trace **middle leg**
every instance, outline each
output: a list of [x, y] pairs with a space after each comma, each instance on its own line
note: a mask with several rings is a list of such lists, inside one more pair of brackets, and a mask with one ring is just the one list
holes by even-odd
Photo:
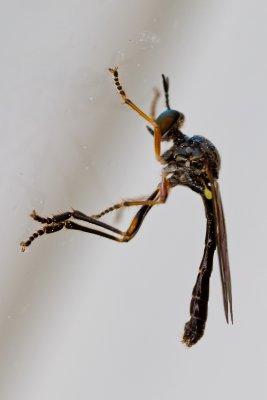
[[92, 218], [97, 219], [98, 219], [109, 213], [123, 208], [124, 207], [136, 206], [143, 205], [152, 206], [165, 203], [168, 197], [170, 188], [171, 186], [165, 175], [163, 173], [162, 178], [162, 182], [159, 184], [156, 197], [152, 199], [140, 200], [126, 200], [119, 203], [117, 203], [110, 207], [105, 209], [99, 213], [91, 216]]

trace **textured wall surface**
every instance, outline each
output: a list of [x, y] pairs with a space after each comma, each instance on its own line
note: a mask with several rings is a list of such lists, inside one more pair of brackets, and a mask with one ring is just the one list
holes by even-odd
[[[40, 2], [14, 0], [3, 5], [0, 18], [1, 41], [0, 106], [1, 259], [0, 278], [0, 397], [4, 400], [107, 400], [136, 400], [262, 398], [266, 397], [266, 276], [266, 137], [266, 30], [267, 7], [265, 1], [168, 1], [84, 1], [64, 0]], [[36, 240], [26, 253], [19, 253], [19, 243], [39, 226], [27, 216], [34, 209], [45, 215], [74, 207], [90, 214], [97, 212], [123, 198], [134, 198], [151, 193], [160, 179], [160, 166], [154, 159], [152, 140], [140, 118], [120, 102], [106, 68], [119, 64], [122, 81], [130, 97], [148, 111], [153, 87], [161, 85], [160, 73], [168, 74], [171, 82], [170, 95], [171, 105], [186, 114], [185, 134], [204, 134], [217, 146], [223, 159], [220, 181], [227, 221], [233, 288], [235, 325], [227, 326], [224, 319], [217, 259], [211, 281], [208, 324], [204, 338], [192, 349], [185, 348], [180, 342], [184, 324], [188, 319], [190, 298], [203, 248], [205, 229], [204, 212], [201, 199], [186, 188], [174, 188], [166, 205], [154, 207], [139, 233], [132, 242], [122, 245], [82, 233], [65, 231]], [[125, 210], [120, 223], [124, 228], [135, 210]], [[118, 224], [112, 215], [107, 221]]]

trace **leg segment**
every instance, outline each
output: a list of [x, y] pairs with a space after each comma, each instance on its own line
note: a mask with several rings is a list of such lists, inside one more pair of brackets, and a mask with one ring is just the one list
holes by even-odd
[[150, 116], [143, 111], [135, 104], [129, 99], [127, 98], [126, 94], [121, 85], [119, 81], [118, 74], [118, 68], [111, 69], [111, 67], [109, 70], [112, 74], [114, 78], [115, 84], [119, 93], [123, 100], [125, 104], [126, 104], [135, 111], [143, 118], [147, 121], [153, 126], [154, 130], [154, 147], [155, 155], [158, 161], [161, 161], [160, 152], [161, 154], [161, 132], [159, 127], [152, 116]]
[[54, 223], [51, 225], [46, 225], [32, 234], [28, 239], [29, 240], [20, 243], [21, 251], [24, 252], [29, 245], [38, 237], [44, 235], [42, 234], [47, 234], [56, 232], [60, 230], [64, 227], [64, 222], [60, 222], [58, 223]]
[[[21, 242], [21, 251], [24, 252], [36, 238], [44, 234], [48, 234], [56, 232], [64, 228], [86, 232], [100, 236], [119, 242], [127, 242], [133, 238], [139, 229], [146, 215], [153, 205], [148, 204], [141, 207], [134, 217], [126, 232], [123, 232], [112, 226], [98, 221], [91, 217], [87, 216], [79, 211], [67, 212], [47, 218], [42, 217], [33, 212], [32, 217], [37, 221], [46, 224], [40, 229], [33, 233], [26, 242]], [[118, 237], [99, 230], [89, 228], [69, 220], [70, 217], [80, 220], [82, 220], [101, 227], [119, 235]], [[158, 195], [160, 189], [156, 189], [148, 199], [148, 202], [152, 202]]]
[[122, 234], [122, 231], [119, 230], [109, 225], [94, 219], [93, 217], [88, 216], [85, 214], [77, 210], [74, 210], [69, 212], [65, 212], [61, 214], [54, 215], [51, 217], [45, 218], [38, 215], [34, 209], [32, 213], [30, 216], [35, 220], [44, 224], [56, 224], [60, 222], [63, 222], [72, 218], [79, 220], [80, 220], [91, 223], [95, 225], [97, 225], [105, 229], [108, 229], [118, 234]]
[[[120, 238], [116, 237], [112, 235], [107, 234], [101, 231], [94, 230], [77, 224], [70, 221], [68, 221], [67, 229], [73, 229], [82, 231], [95, 234], [106, 238], [120, 242], [127, 242], [131, 240], [136, 234], [141, 226], [143, 222], [145, 217], [153, 205], [143, 205], [136, 214], [132, 220], [126, 232], [122, 233]], [[157, 196], [159, 190], [156, 190], [149, 198], [148, 200], [151, 201]], [[111, 225], [110, 228], [114, 228]]]
[[46, 225], [41, 229], [35, 232], [29, 237], [27, 241], [23, 242], [20, 243], [21, 251], [23, 252], [25, 251], [27, 247], [29, 247], [33, 240], [40, 236], [44, 235], [42, 234], [47, 234], [54, 233], [64, 228], [68, 229], [72, 229], [94, 234], [113, 240], [120, 241], [122, 241], [112, 235], [108, 234], [104, 232], [89, 228], [86, 227], [82, 225], [80, 225], [72, 221], [66, 220], [66, 221], [55, 223], [50, 224], [52, 225]]
[[146, 200], [132, 200], [134, 201], [129, 200], [123, 201], [119, 203], [117, 203], [110, 207], [104, 210], [98, 214], [92, 215], [92, 218], [97, 219], [98, 219], [111, 212], [120, 209], [124, 207], [136, 206], [143, 205], [152, 206], [165, 203], [168, 197], [169, 192], [170, 188], [170, 185], [168, 181], [165, 176], [164, 177], [163, 175], [161, 184], [159, 186], [158, 190], [158, 194], [156, 198], [152, 200], [150, 200], [150, 198]]
[[[160, 91], [156, 88], [154, 88], [154, 96], [152, 100], [151, 105], [150, 113], [153, 119], [154, 118], [155, 120], [156, 112], [156, 108], [158, 101], [158, 100], [160, 96]], [[152, 136], [154, 136], [154, 131], [150, 126], [146, 126], [147, 130], [149, 131]]]
[[160, 95], [160, 93], [158, 89], [156, 88], [154, 88], [154, 96], [152, 100], [151, 105], [150, 113], [153, 119], [155, 119], [156, 115], [156, 108]]

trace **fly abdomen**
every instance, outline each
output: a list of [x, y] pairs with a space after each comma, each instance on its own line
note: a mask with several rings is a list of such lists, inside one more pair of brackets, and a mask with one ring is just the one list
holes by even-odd
[[206, 229], [205, 248], [202, 260], [200, 265], [196, 283], [193, 289], [191, 302], [190, 305], [190, 320], [185, 325], [183, 338], [183, 342], [189, 347], [195, 344], [203, 336], [208, 312], [209, 288], [209, 283], [213, 265], [213, 258], [216, 247], [216, 235], [214, 214], [212, 201], [207, 199], [203, 196], [206, 213], [207, 222]]
[[204, 320], [207, 318], [208, 306], [208, 298], [201, 299], [200, 297], [196, 296], [197, 297], [192, 296], [192, 298], [190, 306], [190, 315], [195, 317], [195, 318]]
[[[192, 297], [190, 305], [190, 313], [191, 317], [189, 321], [185, 325], [184, 331], [183, 342], [189, 347], [190, 347], [197, 343], [204, 333], [208, 312], [209, 288], [208, 283], [204, 277], [205, 276], [201, 274], [202, 270], [198, 275], [197, 282], [194, 288]], [[203, 297], [198, 294], [194, 295], [194, 291], [200, 290], [198, 289], [204, 289], [204, 291], [202, 290]]]
[[184, 333], [182, 342], [186, 344], [186, 346], [190, 347], [197, 343], [204, 333], [206, 320], [204, 321], [195, 317], [191, 317], [191, 318], [185, 325]]

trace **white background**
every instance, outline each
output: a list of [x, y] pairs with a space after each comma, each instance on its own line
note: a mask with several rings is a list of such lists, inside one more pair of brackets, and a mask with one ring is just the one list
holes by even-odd
[[[266, 339], [267, 335], [266, 278], [266, 61], [267, 1], [199, 1], [94, 1], [90, 0], [24, 1], [13, 0], [2, 4], [0, 20], [1, 62], [0, 89], [1, 245], [0, 294], [0, 396], [3, 400], [76, 400], [94, 399], [139, 400], [258, 398], [266, 397]], [[132, 242], [122, 245], [82, 233], [65, 231], [36, 240], [25, 254], [19, 253], [19, 243], [39, 226], [27, 217], [33, 208], [45, 215], [74, 207], [91, 214], [123, 198], [132, 198], [151, 193], [159, 181], [160, 167], [154, 159], [152, 140], [140, 118], [121, 103], [106, 68], [119, 64], [122, 80], [129, 96], [148, 111], [153, 87], [161, 85], [161, 72], [169, 76], [171, 105], [186, 114], [185, 134], [204, 134], [217, 146], [222, 156], [221, 186], [227, 222], [233, 286], [235, 325], [227, 326], [224, 319], [217, 260], [212, 277], [208, 321], [204, 338], [194, 348], [188, 349], [179, 342], [189, 314], [189, 303], [203, 249], [205, 221], [201, 198], [186, 188], [174, 188], [166, 205], [156, 207], [151, 211], [138, 235]], [[126, 226], [134, 210], [123, 213], [122, 226]]]

